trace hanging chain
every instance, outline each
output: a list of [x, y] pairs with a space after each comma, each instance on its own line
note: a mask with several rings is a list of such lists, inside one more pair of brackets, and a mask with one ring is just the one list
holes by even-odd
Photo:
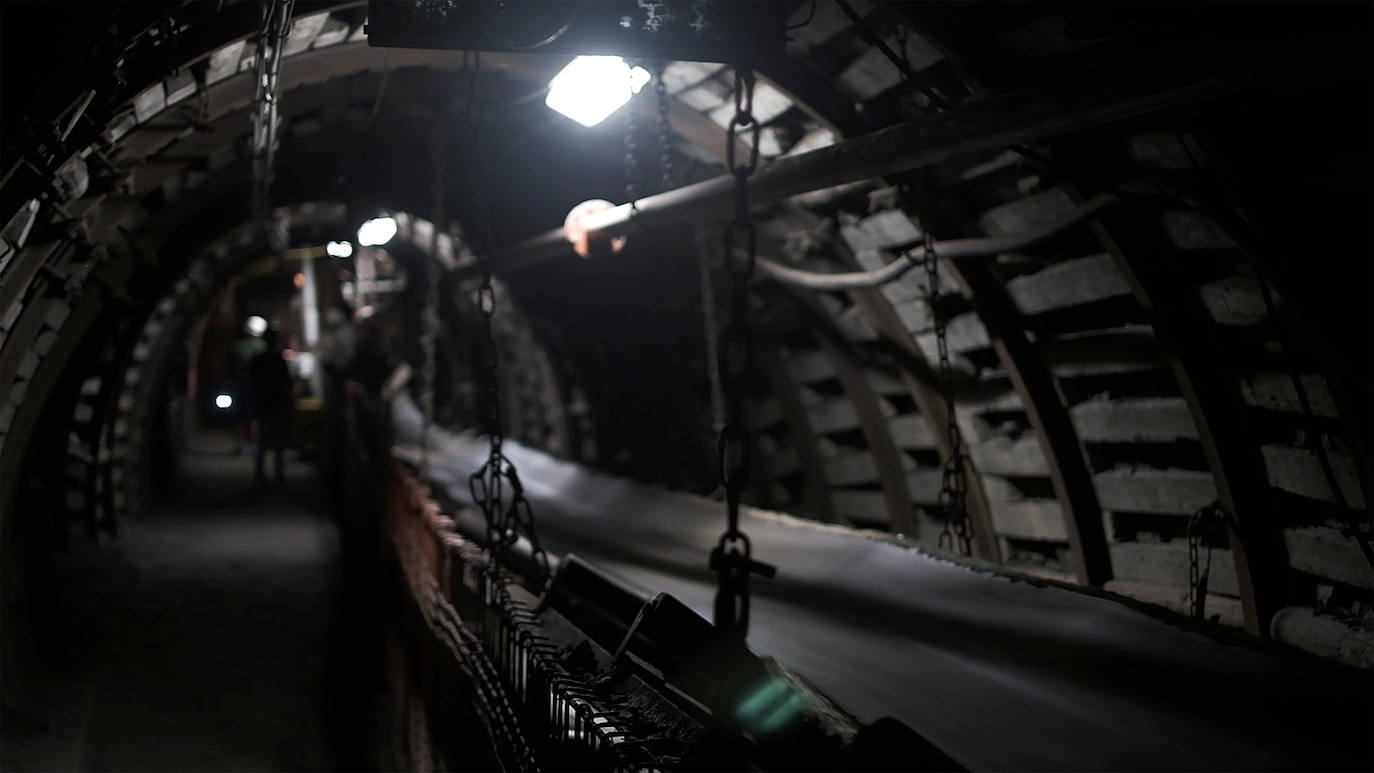
[[475, 183], [476, 227], [476, 244], [472, 245], [480, 270], [480, 281], [476, 297], [476, 305], [482, 322], [481, 349], [481, 363], [485, 384], [486, 424], [489, 440], [489, 455], [485, 463], [469, 477], [469, 490], [474, 502], [482, 512], [487, 525], [489, 545], [493, 555], [499, 556], [523, 535], [529, 541], [533, 558], [544, 581], [549, 577], [548, 558], [538, 539], [532, 510], [514, 465], [504, 454], [498, 383], [498, 349], [493, 327], [497, 296], [493, 281], [490, 258], [492, 249], [490, 214], [487, 204], [485, 183], [487, 168], [483, 138], [483, 115], [476, 94], [481, 63], [480, 54], [464, 52], [464, 63], [469, 82], [465, 111], [476, 158]]
[[420, 401], [422, 414], [420, 480], [429, 483], [430, 435], [435, 413], [436, 341], [440, 324], [439, 315], [439, 285], [442, 274], [439, 259], [439, 235], [444, 222], [445, 148], [447, 121], [442, 113], [436, 121], [431, 151], [431, 164], [433, 211], [433, 224], [429, 256], [425, 263], [424, 275], [426, 286], [422, 312], [420, 342], [422, 353], [420, 381]]
[[667, 62], [659, 62], [654, 80], [654, 86], [658, 119], [658, 141], [660, 157], [661, 190], [666, 191], [672, 189], [674, 182], [674, 173], [672, 155], [672, 131], [670, 119], [670, 101], [664, 78]]
[[260, 232], [269, 232], [270, 191], [274, 175], [275, 154], [278, 143], [280, 84], [279, 78], [282, 50], [290, 31], [294, 0], [273, 0], [263, 9], [263, 19], [254, 54], [255, 94], [252, 121], [253, 180], [252, 205], [255, 223]]
[[928, 228], [923, 223], [924, 245], [923, 264], [925, 268], [928, 288], [927, 301], [932, 318], [938, 357], [938, 375], [945, 405], [947, 454], [942, 466], [941, 488], [938, 497], [938, 507], [943, 523], [938, 543], [941, 548], [952, 551], [957, 547], [961, 555], [968, 556], [972, 553], [967, 511], [967, 475], [963, 453], [963, 443], [957, 419], [952, 370], [947, 339], [947, 321], [942, 310], [938, 261], [934, 246], [934, 240]]
[[[731, 281], [731, 318], [720, 337], [719, 349], [724, 396], [727, 403], [727, 420], [718, 437], [719, 474], [727, 505], [727, 527], [710, 556], [710, 568], [718, 574], [719, 584], [714, 607], [715, 623], [720, 633], [743, 640], [747, 633], [750, 609], [749, 576], [752, 572], [772, 577], [776, 568], [753, 560], [749, 538], [739, 529], [740, 500], [749, 478], [750, 439], [743, 412], [750, 372], [751, 345], [749, 321], [748, 285], [755, 266], [757, 241], [755, 226], [750, 215], [748, 183], [759, 162], [759, 124], [752, 112], [754, 77], [751, 69], [735, 68], [735, 111], [727, 130], [726, 163], [735, 180], [735, 210], [723, 233], [724, 257]], [[736, 149], [743, 131], [752, 131], [748, 159], [741, 161]]]
[[630, 91], [630, 99], [625, 106], [626, 113], [625, 122], [625, 154], [624, 163], [625, 185], [625, 197], [630, 206], [631, 223], [638, 215], [637, 200], [639, 196], [639, 168], [636, 111], [634, 101], [633, 83], [635, 66], [632, 61], [627, 69], [629, 73], [627, 87]]
[[[1189, 572], [1188, 585], [1190, 614], [1197, 618], [1204, 618], [1212, 559], [1212, 538], [1218, 524], [1226, 522], [1226, 512], [1218, 500], [1214, 501], [1196, 510], [1190, 518], [1187, 527], [1187, 534], [1189, 561]], [[1206, 548], [1206, 560], [1205, 567], [1201, 566], [1199, 557], [1204, 544]]]

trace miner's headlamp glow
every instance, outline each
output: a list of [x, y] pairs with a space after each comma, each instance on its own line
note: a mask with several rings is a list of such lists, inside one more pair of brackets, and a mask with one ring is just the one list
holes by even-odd
[[632, 68], [619, 56], [578, 56], [550, 81], [546, 104], [550, 108], [588, 127], [595, 126], [630, 100], [650, 79], [650, 74], [640, 66]]
[[230, 395], [221, 393], [215, 397], [215, 404], [217, 408], [224, 410], [231, 408], [233, 404], [233, 400]]
[[394, 237], [397, 231], [397, 225], [395, 219], [389, 216], [383, 216], [366, 221], [359, 228], [357, 234], [358, 243], [363, 246], [379, 246], [384, 245]]

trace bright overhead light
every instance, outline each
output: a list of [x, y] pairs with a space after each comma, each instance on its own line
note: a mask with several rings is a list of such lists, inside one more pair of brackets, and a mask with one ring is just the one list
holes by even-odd
[[264, 318], [255, 315], [247, 318], [244, 328], [251, 336], [260, 337], [265, 333], [268, 328], [268, 323]]
[[353, 253], [353, 247], [351, 243], [346, 241], [331, 241], [326, 244], [325, 248], [327, 255], [338, 258], [349, 258]]
[[359, 228], [357, 234], [359, 244], [363, 246], [380, 246], [385, 244], [393, 238], [397, 231], [397, 225], [395, 219], [389, 216], [383, 216], [366, 221]]
[[215, 399], [215, 404], [217, 408], [226, 410], [233, 406], [233, 400], [231, 396], [227, 394], [218, 394]]
[[631, 99], [650, 79], [650, 74], [640, 66], [632, 68], [619, 56], [578, 56], [550, 81], [546, 105], [556, 111], [588, 127], [598, 124]]

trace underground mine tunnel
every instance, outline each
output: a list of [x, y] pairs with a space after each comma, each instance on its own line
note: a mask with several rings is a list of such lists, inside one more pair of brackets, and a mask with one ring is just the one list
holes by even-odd
[[1369, 770], [1374, 767], [1374, 573], [1371, 540], [1373, 6], [1368, 3], [1131, 3], [620, 0], [558, 2], [223, 0], [216, 2], [3, 2], [3, 158], [0, 162], [0, 564], [4, 770]]

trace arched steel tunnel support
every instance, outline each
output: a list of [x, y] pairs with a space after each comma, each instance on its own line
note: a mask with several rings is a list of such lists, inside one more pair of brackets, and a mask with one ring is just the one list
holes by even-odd
[[1246, 427], [1239, 413], [1239, 395], [1219, 378], [1214, 355], [1221, 345], [1213, 339], [1211, 319], [1197, 294], [1176, 282], [1185, 272], [1158, 224], [1149, 222], [1148, 212], [1119, 210], [1097, 216], [1093, 229], [1131, 285], [1139, 303], [1151, 314], [1152, 324], [1165, 349], [1178, 384], [1187, 403], [1215, 481], [1219, 501], [1228, 516], [1226, 524], [1234, 557], [1247, 632], [1267, 638], [1271, 616], [1283, 605], [1283, 578], [1286, 573], [1286, 552], [1262, 485], [1266, 478], [1264, 463], [1254, 445], [1246, 442]]

